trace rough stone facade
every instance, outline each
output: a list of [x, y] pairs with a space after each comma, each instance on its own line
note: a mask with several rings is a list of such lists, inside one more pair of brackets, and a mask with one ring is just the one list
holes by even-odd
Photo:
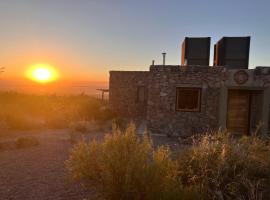
[[[222, 72], [223, 68], [219, 67], [212, 67], [190, 66], [186, 67], [172, 66], [152, 66], [150, 69], [148, 101], [147, 128], [153, 132], [158, 133], [164, 133], [170, 135], [179, 135], [184, 136], [218, 128], [219, 97], [220, 92], [219, 91], [220, 85], [222, 78]], [[176, 87], [194, 87], [202, 89], [201, 98], [201, 112], [184, 112], [176, 111]]]
[[253, 91], [251, 95], [250, 113], [250, 130], [253, 132], [257, 131], [257, 129], [261, 122], [262, 108], [262, 106], [261, 106], [263, 102], [262, 103], [263, 96], [263, 92], [261, 91]]
[[[141, 118], [146, 119], [147, 128], [150, 132], [171, 135], [178, 135], [184, 137], [203, 132], [216, 130], [220, 128], [226, 128], [227, 124], [228, 94], [229, 90], [246, 90], [250, 91], [250, 105], [249, 130], [253, 132], [261, 121], [263, 125], [261, 129], [263, 133], [269, 132], [270, 128], [269, 110], [270, 96], [270, 68], [242, 69], [227, 69], [226, 67], [194, 66], [188, 66], [156, 65], [150, 67], [150, 71], [146, 71], [142, 72], [136, 71], [127, 72], [123, 71], [110, 71], [110, 107], [118, 116], [133, 118]], [[201, 92], [200, 111], [196, 112], [177, 111], [176, 104], [177, 88], [200, 88]], [[146, 95], [147, 101], [143, 102], [138, 102], [138, 87], [144, 86], [146, 90]]]
[[145, 118], [147, 109], [147, 101], [143, 102], [138, 102], [137, 95], [137, 91], [139, 86], [144, 86], [147, 90], [149, 72], [145, 71], [110, 71], [110, 77], [109, 96], [110, 102], [109, 100], [111, 110], [118, 115], [122, 117], [133, 118]]

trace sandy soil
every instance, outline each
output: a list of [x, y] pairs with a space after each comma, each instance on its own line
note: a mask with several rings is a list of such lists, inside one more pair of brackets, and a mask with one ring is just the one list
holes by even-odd
[[[69, 153], [73, 145], [70, 141], [69, 130], [47, 130], [49, 131], [16, 132], [0, 135], [0, 142], [9, 143], [14, 144], [14, 140], [18, 137], [23, 136], [33, 136], [39, 139], [40, 144], [37, 146], [24, 149], [12, 149], [4, 151], [0, 151], [0, 200], [71, 200], [95, 199], [96, 195], [93, 191], [84, 189], [81, 185], [73, 183], [68, 180], [66, 171], [65, 170], [64, 161], [68, 159]], [[165, 143], [175, 150], [179, 150], [179, 144], [177, 144], [177, 139], [153, 135], [152, 137], [155, 147]], [[86, 136], [89, 139], [97, 138], [99, 140], [103, 138], [103, 134], [99, 133], [91, 133]]]
[[[18, 135], [35, 135], [39, 140], [41, 145], [25, 149], [2, 151], [0, 154], [0, 200], [19, 200], [23, 199], [32, 200], [64, 200], [68, 199], [72, 200], [89, 199], [94, 199], [95, 195], [93, 192], [84, 190], [79, 184], [75, 184], [70, 182], [67, 177], [64, 165], [64, 161], [68, 158], [69, 151], [73, 146], [69, 140], [69, 136], [68, 131], [60, 131], [48, 131], [41, 133], [21, 133]], [[15, 139], [15, 137], [10, 138], [1, 138], [2, 141]]]

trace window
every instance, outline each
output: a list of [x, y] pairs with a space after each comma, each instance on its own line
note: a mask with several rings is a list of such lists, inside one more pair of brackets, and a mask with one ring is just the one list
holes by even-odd
[[176, 109], [177, 111], [194, 112], [198, 112], [200, 111], [201, 97], [201, 89], [199, 88], [177, 88], [176, 105]]
[[146, 90], [145, 86], [138, 86], [137, 89], [137, 102], [140, 103], [145, 103], [146, 101]]

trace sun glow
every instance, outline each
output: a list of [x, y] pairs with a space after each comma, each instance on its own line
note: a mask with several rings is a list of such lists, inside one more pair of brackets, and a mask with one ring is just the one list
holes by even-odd
[[57, 72], [52, 66], [45, 64], [34, 64], [36, 65], [32, 65], [28, 71], [27, 69], [26, 75], [28, 78], [34, 81], [41, 83], [46, 83], [51, 82], [57, 80], [59, 76]]

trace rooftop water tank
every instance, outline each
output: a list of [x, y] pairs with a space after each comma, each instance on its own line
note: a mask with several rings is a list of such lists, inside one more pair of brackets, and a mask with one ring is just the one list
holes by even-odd
[[185, 37], [185, 38], [182, 44], [182, 54], [181, 65], [194, 65], [209, 66], [210, 46], [211, 38], [209, 37], [203, 37], [197, 38]]
[[248, 37], [224, 37], [217, 42], [214, 47], [214, 60], [213, 65], [216, 66], [223, 66], [227, 67], [231, 69], [248, 69], [249, 61], [250, 40], [250, 39], [249, 35]]

